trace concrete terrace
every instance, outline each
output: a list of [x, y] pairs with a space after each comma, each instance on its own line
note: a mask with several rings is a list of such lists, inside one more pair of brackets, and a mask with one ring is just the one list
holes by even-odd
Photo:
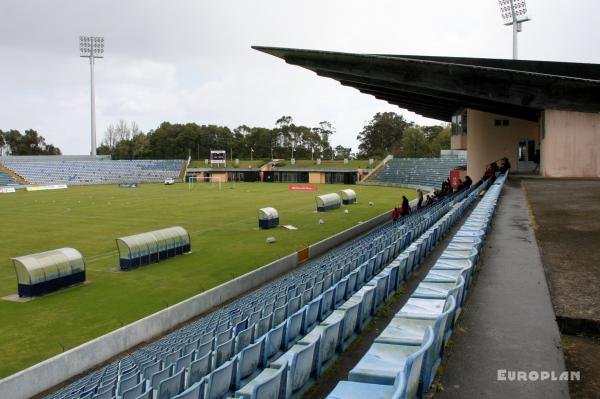
[[456, 334], [445, 358], [444, 367], [439, 383], [443, 391], [435, 393], [435, 398], [471, 398], [475, 397], [496, 398], [569, 398], [567, 381], [534, 381], [522, 382], [498, 381], [498, 370], [523, 371], [554, 371], [557, 376], [565, 370], [565, 366], [558, 327], [555, 318], [539, 251], [529, 217], [525, 194], [518, 180], [513, 178], [505, 185], [491, 231], [486, 241], [482, 264], [458, 325]]

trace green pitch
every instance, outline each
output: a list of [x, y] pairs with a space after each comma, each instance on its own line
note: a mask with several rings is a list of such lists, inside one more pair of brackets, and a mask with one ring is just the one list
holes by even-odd
[[[86, 258], [88, 283], [68, 288], [22, 304], [0, 300], [0, 377], [6, 376], [153, 313], [318, 241], [387, 210], [400, 203], [402, 194], [414, 199], [415, 190], [369, 186], [352, 186], [358, 197], [358, 204], [325, 213], [316, 214], [314, 196], [350, 187], [338, 185], [319, 185], [316, 192], [288, 191], [287, 184], [255, 183], [227, 183], [220, 191], [218, 185], [199, 183], [190, 190], [187, 184], [168, 186], [157, 184], [144, 184], [136, 189], [120, 189], [116, 185], [100, 186], [75, 186], [64, 190], [37, 192], [20, 191], [15, 194], [0, 195], [0, 297], [17, 293], [16, 279], [10, 258], [67, 246], [80, 250]], [[119, 263], [114, 238], [181, 224], [191, 233], [192, 253], [127, 272], [113, 271]], [[297, 226], [299, 231], [290, 231], [281, 227], [265, 231], [257, 229], [257, 209], [271, 205], [279, 210], [281, 223]], [[266, 236], [275, 236], [278, 243], [269, 245], [265, 243]], [[317, 224], [321, 217], [326, 224]]]

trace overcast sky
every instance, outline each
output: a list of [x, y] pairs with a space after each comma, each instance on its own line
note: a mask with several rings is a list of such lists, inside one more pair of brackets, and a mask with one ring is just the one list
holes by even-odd
[[[96, 98], [98, 142], [102, 139], [106, 126], [122, 118], [135, 121], [146, 131], [156, 128], [162, 121], [226, 125], [233, 129], [241, 124], [269, 127], [282, 115], [291, 115], [296, 123], [313, 126], [324, 120], [331, 121], [338, 131], [332, 138], [334, 144], [357, 147], [356, 136], [366, 122], [378, 111], [395, 111], [420, 124], [435, 123], [300, 68], [288, 65], [281, 60], [251, 49], [250, 45], [261, 45], [357, 52], [511, 58], [512, 38], [510, 28], [502, 25], [497, 0], [382, 0], [378, 1], [334, 0], [161, 0], [0, 0], [0, 130], [34, 128], [66, 154], [89, 154], [90, 115], [89, 102], [89, 67], [87, 59], [79, 58], [78, 35], [83, 34], [105, 36], [105, 57], [96, 63]], [[600, 2], [596, 0], [527, 0], [531, 21], [526, 23], [519, 37], [520, 58], [527, 59], [600, 63]]]

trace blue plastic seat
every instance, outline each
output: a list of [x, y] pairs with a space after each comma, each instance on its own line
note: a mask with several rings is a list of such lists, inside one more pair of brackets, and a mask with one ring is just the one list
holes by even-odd
[[286, 367], [281, 367], [279, 368], [267, 368], [265, 369], [235, 393], [235, 398], [254, 399], [283, 399], [286, 382]]
[[227, 361], [233, 356], [234, 352], [235, 337], [232, 337], [227, 341], [216, 347], [214, 352], [213, 361], [213, 370], [219, 367]]
[[269, 331], [266, 335], [265, 340], [264, 359], [263, 364], [268, 365], [272, 360], [276, 358], [282, 353], [282, 349], [284, 345], [284, 335], [286, 322], [282, 322], [282, 323], [276, 326]]
[[212, 369], [212, 352], [210, 352], [190, 363], [187, 386], [190, 386], [198, 382], [207, 375], [209, 374]]
[[301, 338], [304, 322], [304, 317], [306, 308], [302, 308], [292, 315], [286, 320], [285, 334], [284, 347], [286, 350], [292, 346]]
[[176, 396], [172, 399], [204, 399], [205, 384], [205, 380], [202, 380], [192, 385]]
[[321, 303], [322, 297], [320, 296], [309, 302], [306, 306], [306, 310], [304, 320], [303, 333], [305, 334], [309, 332], [318, 322], [319, 314]]
[[239, 332], [235, 338], [235, 346], [234, 353], [238, 353], [254, 341], [254, 334], [255, 330], [254, 326], [253, 326]]
[[239, 353], [236, 366], [235, 379], [235, 387], [239, 388], [245, 385], [253, 376], [260, 367], [262, 367], [264, 346], [265, 339], [263, 337], [255, 343], [248, 346]]
[[170, 399], [180, 393], [184, 390], [185, 376], [185, 370], [182, 369], [177, 373], [170, 377], [161, 381], [158, 387], [157, 392], [157, 399]]
[[404, 372], [406, 383], [406, 398], [416, 398], [418, 391], [421, 375], [421, 371], [424, 355], [430, 349], [433, 344], [433, 332], [431, 327], [427, 327], [421, 346], [411, 345], [402, 345], [374, 343], [360, 361], [349, 373], [349, 379], [350, 381], [393, 386], [397, 381], [398, 373]]
[[146, 391], [146, 382], [147, 381], [143, 380], [141, 382], [134, 386], [122, 392], [122, 394], [121, 398], [124, 399], [135, 399], [141, 395]]
[[226, 362], [209, 374], [206, 378], [206, 399], [220, 399], [228, 393], [233, 381], [233, 377], [235, 366], [235, 359]]
[[387, 385], [364, 383], [349, 381], [340, 381], [333, 390], [327, 397], [327, 399], [406, 399], [406, 372], [402, 370], [397, 376], [394, 385]]
[[315, 362], [315, 372], [316, 376], [322, 375], [323, 367], [330, 359], [332, 359], [338, 347], [340, 338], [341, 327], [344, 320], [345, 312], [341, 311], [334, 311], [328, 318], [318, 325], [308, 334], [302, 339], [299, 343], [308, 345], [315, 342], [318, 345]]
[[420, 345], [423, 341], [428, 327], [432, 328], [434, 342], [431, 347], [427, 352], [424, 357], [422, 368], [422, 383], [420, 391], [421, 396], [428, 391], [430, 387], [436, 372], [441, 362], [441, 358], [446, 339], [445, 335], [446, 325], [451, 320], [448, 320], [454, 312], [456, 304], [454, 297], [449, 296], [445, 305], [444, 311], [441, 315], [431, 318], [414, 317], [408, 316], [398, 317], [394, 317], [379, 336], [375, 340], [376, 343], [396, 344], [405, 345]]
[[160, 383], [161, 382], [166, 379], [170, 377], [171, 377], [172, 373], [173, 367], [169, 366], [153, 374], [150, 378], [150, 386], [153, 390], [157, 390]]
[[304, 386], [309, 379], [313, 370], [313, 366], [316, 353], [317, 342], [312, 342], [308, 345], [296, 344], [285, 353], [281, 357], [271, 364], [271, 368], [279, 368], [284, 367], [287, 369], [286, 376], [286, 386], [285, 393], [287, 398], [289, 398]]
[[346, 302], [344, 308], [341, 307], [337, 310], [333, 314], [343, 312], [343, 320], [340, 333], [339, 344], [340, 348], [342, 351], [346, 349], [356, 334], [358, 327], [359, 319], [360, 303], [350, 303]]

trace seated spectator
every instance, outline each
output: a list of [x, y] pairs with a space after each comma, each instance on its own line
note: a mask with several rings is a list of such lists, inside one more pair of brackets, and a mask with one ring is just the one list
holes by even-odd
[[424, 198], [423, 197], [423, 191], [420, 189], [417, 190], [418, 194], [418, 198], [417, 209], [420, 209], [422, 207]]
[[425, 205], [426, 206], [428, 206], [434, 203], [434, 200], [432, 195], [428, 195], [427, 198]]
[[393, 221], [397, 221], [400, 216], [400, 209], [397, 207], [395, 207], [392, 213], [392, 219]]
[[467, 175], [463, 184], [463, 187], [469, 189], [473, 183], [471, 178]]
[[407, 215], [411, 212], [409, 202], [406, 196], [403, 196], [402, 204], [401, 206], [402, 212], [402, 216]]
[[500, 173], [504, 174], [510, 170], [511, 169], [511, 165], [508, 159], [509, 158], [504, 157], [502, 160], [502, 165], [500, 168]]

